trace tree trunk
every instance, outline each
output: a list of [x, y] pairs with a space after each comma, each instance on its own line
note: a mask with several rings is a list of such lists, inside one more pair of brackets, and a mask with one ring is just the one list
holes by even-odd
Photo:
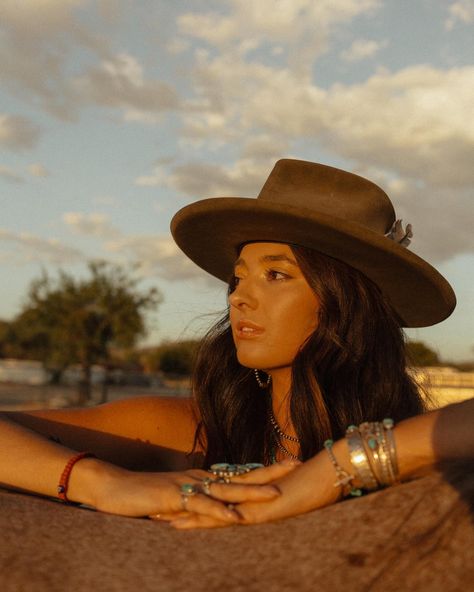
[[105, 371], [104, 376], [101, 387], [101, 396], [100, 403], [106, 403], [108, 399], [108, 395], [109, 375], [109, 365], [105, 363]]
[[91, 397], [91, 379], [92, 371], [91, 364], [87, 363], [82, 363], [82, 377], [79, 383], [78, 394], [78, 406], [84, 406], [90, 401]]

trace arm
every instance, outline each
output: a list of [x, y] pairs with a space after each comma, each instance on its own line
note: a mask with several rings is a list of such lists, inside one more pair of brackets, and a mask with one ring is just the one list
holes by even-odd
[[[163, 405], [162, 414], [149, 420], [150, 411], [161, 407], [161, 403], [148, 399], [115, 403], [93, 409], [46, 411], [23, 414], [1, 414], [0, 419], [0, 483], [7, 487], [55, 497], [60, 476], [68, 461], [80, 450], [88, 450], [112, 460], [117, 455], [113, 447], [115, 440], [109, 440], [109, 435], [125, 441], [123, 450], [127, 462], [131, 462], [125, 449], [125, 444], [131, 444], [135, 438], [150, 438], [152, 446], [177, 446], [184, 450], [190, 443], [192, 421], [177, 410], [190, 409], [188, 404], [169, 401]], [[89, 505], [106, 512], [132, 516], [143, 516], [160, 513], [177, 514], [181, 509], [180, 484], [197, 483], [207, 474], [202, 471], [190, 471], [178, 473], [139, 473], [116, 466], [102, 459], [86, 458], [78, 462], [72, 470], [67, 493], [69, 500]], [[223, 501], [240, 501], [246, 499], [268, 499], [278, 494], [274, 487], [265, 487], [216, 484], [213, 488], [213, 496]], [[189, 503], [193, 511], [212, 516], [220, 521], [236, 522], [236, 513], [217, 500], [201, 494], [193, 497]], [[59, 444], [44, 437], [50, 434], [60, 437], [63, 443]], [[164, 418], [184, 421], [166, 427]], [[105, 442], [101, 437], [102, 433], [107, 435]]]
[[[171, 470], [189, 468], [189, 460], [186, 455], [192, 450], [196, 423], [195, 415], [191, 400], [166, 397], [136, 397], [89, 408], [65, 409], [32, 411], [27, 413], [5, 413], [0, 416], [8, 419], [69, 448], [76, 450], [86, 450], [92, 452], [103, 460], [131, 469], [146, 470]], [[0, 444], [2, 436], [0, 431]]]
[[[466, 401], [402, 421], [395, 427], [394, 432], [401, 480], [408, 480], [425, 473], [440, 462], [449, 460], [474, 458], [474, 399]], [[276, 481], [282, 495], [266, 503], [257, 503], [249, 502], [241, 504], [237, 507], [243, 524], [272, 521], [304, 513], [337, 502], [340, 498], [340, 489], [335, 487], [336, 475], [327, 453], [323, 450], [280, 480]], [[212, 527], [224, 525], [208, 517], [191, 516], [177, 520], [172, 525], [178, 528]], [[333, 449], [340, 466], [349, 473], [353, 474], [346, 440], [342, 439], [335, 444]]]
[[191, 450], [195, 423], [189, 400], [170, 399], [155, 397], [142, 397], [85, 409], [43, 410], [26, 413], [0, 413], [0, 481], [4, 486], [56, 497], [59, 478], [68, 460], [79, 451], [90, 451], [100, 459], [82, 459], [74, 468], [71, 474], [68, 496], [71, 500], [100, 507], [102, 488], [105, 492], [112, 478], [124, 479], [132, 473], [115, 468], [111, 463], [127, 468], [157, 468], [174, 453], [181, 458], [181, 464], [185, 464], [185, 453]]

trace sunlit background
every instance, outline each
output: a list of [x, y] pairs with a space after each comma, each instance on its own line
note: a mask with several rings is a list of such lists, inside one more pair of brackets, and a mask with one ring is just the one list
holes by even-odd
[[85, 273], [86, 261], [97, 258], [138, 265], [146, 285], [160, 287], [165, 299], [156, 316], [149, 342], [195, 337], [210, 320], [202, 314], [225, 307], [225, 287], [188, 262], [176, 249], [169, 234], [169, 221], [177, 208], [198, 198], [217, 196], [256, 196], [276, 159], [285, 156], [317, 161], [353, 170], [381, 184], [395, 203], [398, 216], [415, 228], [411, 249], [435, 264], [453, 285], [460, 301], [453, 317], [436, 327], [409, 332], [413, 338], [425, 341], [446, 360], [465, 360], [474, 358], [474, 234], [473, 230], [474, 130], [473, 0], [193, 0], [0, 0], [0, 174], [1, 196], [0, 239], [0, 318], [11, 319], [18, 311], [31, 281], [44, 268], [53, 273], [60, 267], [78, 275]]

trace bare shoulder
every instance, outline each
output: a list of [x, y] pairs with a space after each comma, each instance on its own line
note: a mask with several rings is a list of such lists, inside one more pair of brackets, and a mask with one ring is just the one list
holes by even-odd
[[42, 424], [58, 424], [62, 426], [74, 426], [125, 438], [143, 441], [156, 445], [186, 451], [191, 450], [197, 423], [197, 415], [194, 403], [190, 398], [184, 398], [148, 396], [128, 398], [88, 408], [79, 408], [33, 411], [25, 413], [15, 413], [11, 415], [14, 420], [37, 431], [43, 431]]

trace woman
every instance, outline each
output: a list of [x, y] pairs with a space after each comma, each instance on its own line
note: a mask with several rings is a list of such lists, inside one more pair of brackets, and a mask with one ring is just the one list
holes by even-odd
[[[277, 163], [257, 199], [227, 198], [204, 200], [183, 208], [172, 221], [172, 232], [179, 246], [195, 262], [216, 277], [229, 281], [229, 314], [206, 337], [197, 360], [194, 384], [194, 401], [150, 398], [122, 401], [91, 409], [43, 411], [13, 415], [2, 424], [0, 448], [5, 451], [0, 468], [0, 481], [11, 486], [54, 496], [59, 479], [59, 497], [125, 515], [149, 515], [170, 521], [177, 529], [263, 521], [300, 513], [338, 500], [343, 494], [393, 483], [440, 459], [473, 455], [471, 431], [463, 427], [473, 406], [449, 409], [458, 424], [439, 437], [436, 451], [432, 438], [441, 412], [420, 415], [424, 405], [406, 369], [401, 326], [422, 326], [438, 323], [450, 314], [456, 303], [451, 287], [431, 266], [406, 249], [411, 230], [401, 231], [386, 193], [368, 180], [331, 167], [295, 160], [282, 160]], [[129, 469], [157, 467], [183, 470], [187, 453], [193, 449], [195, 460], [202, 453], [206, 469], [213, 463], [263, 463], [269, 466], [235, 476], [246, 469], [233, 466], [215, 468], [216, 480], [203, 471], [140, 474]], [[347, 425], [378, 421], [390, 416], [398, 425], [371, 423], [344, 436]], [[98, 459], [72, 454], [71, 449], [92, 451]], [[357, 446], [364, 463], [357, 461]]]

